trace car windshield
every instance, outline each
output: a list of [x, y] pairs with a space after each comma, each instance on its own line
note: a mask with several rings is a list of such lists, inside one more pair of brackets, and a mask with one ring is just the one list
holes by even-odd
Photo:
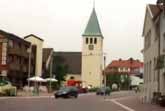
[[68, 91], [72, 88], [70, 87], [64, 87], [60, 88], [60, 91]]
[[9, 82], [2, 80], [0, 82], [0, 86], [3, 86], [9, 84]]

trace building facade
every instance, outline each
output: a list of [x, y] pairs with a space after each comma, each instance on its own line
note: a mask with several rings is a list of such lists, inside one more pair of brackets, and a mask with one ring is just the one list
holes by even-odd
[[53, 59], [53, 73], [57, 76], [56, 74], [58, 74], [56, 69], [58, 66], [59, 65], [63, 65], [66, 69], [66, 75], [65, 79], [66, 81], [70, 80], [71, 77], [74, 77], [75, 80], [80, 81], [81, 81], [81, 52], [57, 52], [55, 51], [53, 55], [54, 56]]
[[106, 80], [107, 85], [110, 86], [114, 83], [111, 82], [115, 82], [111, 80], [112, 76], [116, 75], [120, 76], [120, 80], [119, 80], [120, 82], [121, 78], [125, 76], [125, 77], [129, 77], [130, 81], [131, 79], [130, 84], [128, 85], [132, 85], [131, 83], [135, 81], [131, 80], [132, 78], [133, 77], [138, 77], [139, 79], [141, 78], [142, 80], [143, 76], [143, 69], [144, 67], [143, 62], [142, 62], [139, 60], [135, 60], [132, 58], [131, 58], [127, 60], [118, 59], [120, 60], [114, 60], [105, 68]]
[[161, 56], [165, 54], [165, 14], [164, 12], [165, 8], [165, 4], [159, 4], [159, 3], [155, 5], [148, 4], [146, 8], [146, 11], [144, 25], [143, 29], [144, 45], [143, 53], [144, 59], [144, 92], [143, 97], [144, 97], [146, 102], [151, 102], [153, 97], [153, 93], [155, 92], [159, 92], [164, 95], [165, 93], [165, 77], [164, 68], [161, 68], [161, 69], [157, 67], [159, 63], [159, 61], [158, 61]]
[[89, 20], [84, 33], [83, 32], [82, 53], [82, 66], [81, 70], [82, 70], [81, 78], [84, 86], [98, 87], [102, 86], [103, 78], [102, 72], [103, 64], [103, 37], [99, 24], [96, 13], [95, 9], [94, 7]]
[[[25, 85], [28, 77], [29, 61], [29, 56], [28, 49], [30, 48], [31, 44], [32, 43], [28, 42], [21, 38], [13, 34], [0, 30], [0, 66], [0, 76], [2, 76], [9, 79], [9, 81], [11, 81], [13, 85], [17, 86], [19, 88]], [[31, 60], [31, 75], [34, 74], [34, 67], [35, 63], [33, 62], [35, 58], [34, 57], [34, 51], [32, 51], [32, 56], [30, 60]]]
[[141, 77], [143, 77], [143, 62], [141, 62], [141, 61], [137, 59], [138, 60], [134, 60], [133, 58], [131, 58], [127, 60], [118, 59], [120, 60], [114, 60], [105, 68], [105, 72], [107, 75], [110, 74], [116, 74], [114, 73], [118, 74], [122, 74], [133, 75]]
[[32, 44], [32, 47], [36, 47], [36, 58], [35, 56], [36, 59], [35, 64], [36, 62], [35, 67], [35, 75], [37, 76], [41, 76], [42, 74], [42, 62], [43, 56], [42, 58], [43, 54], [43, 51], [42, 53], [43, 49], [43, 44], [44, 40], [36, 36], [36, 35], [31, 34], [25, 37], [24, 38], [24, 39]]
[[43, 57], [42, 64], [43, 62], [42, 67], [42, 77], [45, 78], [52, 78], [53, 76], [52, 70], [53, 66], [53, 56], [54, 58], [53, 54], [54, 52], [53, 48], [43, 48]]

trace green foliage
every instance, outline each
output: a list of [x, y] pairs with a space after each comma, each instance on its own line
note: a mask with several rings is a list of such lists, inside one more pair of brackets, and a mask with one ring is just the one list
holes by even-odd
[[118, 85], [119, 88], [124, 90], [129, 89], [130, 83], [131, 81], [129, 76], [125, 74], [126, 75], [121, 74], [123, 75], [119, 74], [109, 74], [107, 77], [107, 78], [108, 83], [106, 84], [112, 88], [112, 84], [114, 84], [114, 83]]
[[59, 84], [63, 81], [65, 81], [65, 77], [67, 73], [67, 66], [60, 64], [58, 64], [56, 68], [56, 79], [57, 79]]
[[88, 89], [89, 92], [95, 92], [100, 88], [97, 87], [92, 88]]
[[163, 69], [161, 68], [165, 67], [165, 55], [162, 55], [158, 57], [157, 60], [156, 69]]
[[119, 74], [109, 74], [107, 77], [107, 81], [110, 81], [108, 82], [111, 87], [113, 83], [116, 83], [118, 86], [121, 82], [120, 78], [121, 78]]
[[58, 84], [61, 85], [61, 82], [66, 80], [65, 79], [68, 69], [68, 67], [65, 63], [64, 65], [65, 60], [61, 57], [59, 56], [54, 56], [53, 62], [53, 66], [52, 70], [53, 74], [55, 74], [56, 79], [58, 80]]

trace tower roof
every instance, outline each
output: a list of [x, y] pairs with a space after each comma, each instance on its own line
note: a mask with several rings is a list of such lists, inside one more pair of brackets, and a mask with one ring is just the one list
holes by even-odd
[[95, 9], [94, 7], [89, 20], [84, 33], [83, 32], [83, 36], [96, 36], [103, 37], [100, 27], [96, 13]]

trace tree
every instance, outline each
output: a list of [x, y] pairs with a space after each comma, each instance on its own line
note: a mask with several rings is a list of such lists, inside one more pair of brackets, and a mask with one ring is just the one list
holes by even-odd
[[64, 57], [63, 59], [61, 56], [54, 56], [53, 63], [53, 69], [52, 67], [53, 71], [52, 70], [53, 74], [55, 74], [56, 79], [58, 80], [58, 84], [61, 85], [61, 82], [66, 80], [65, 79], [65, 78], [67, 74], [68, 69], [68, 65], [66, 64], [65, 63]]
[[108, 84], [111, 88], [113, 83], [114, 85], [114, 83], [118, 85], [119, 88], [120, 86], [120, 89], [129, 89], [130, 83], [130, 77], [126, 74], [113, 73], [115, 74], [110, 73], [112, 74], [108, 74], [107, 78]]

